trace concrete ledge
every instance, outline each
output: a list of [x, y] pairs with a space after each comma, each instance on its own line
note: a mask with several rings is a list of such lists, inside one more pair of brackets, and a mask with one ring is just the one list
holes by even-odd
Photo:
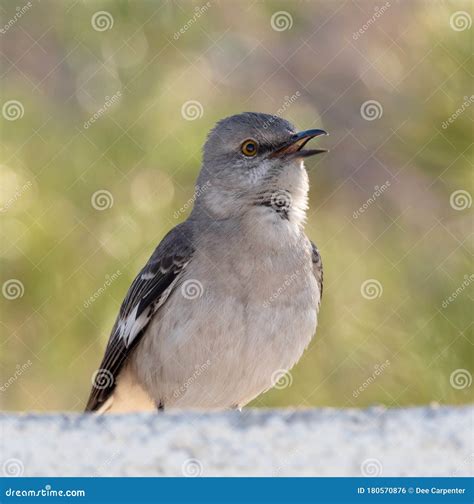
[[429, 408], [348, 410], [326, 409], [302, 410], [245, 410], [241, 412], [144, 414], [102, 417], [70, 414], [26, 415], [1, 414], [0, 462], [5, 475], [46, 476], [341, 476], [472, 476], [474, 406]]

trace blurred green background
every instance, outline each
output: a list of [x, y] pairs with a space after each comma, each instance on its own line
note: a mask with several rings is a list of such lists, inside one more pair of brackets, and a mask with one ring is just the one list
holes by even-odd
[[253, 403], [257, 406], [397, 406], [436, 402], [458, 404], [472, 401], [472, 163], [473, 113], [472, 2], [273, 1], [167, 2], [5, 0], [1, 1], [1, 202], [1, 363], [0, 398], [3, 409], [34, 410], [82, 410], [116, 314], [129, 284], [167, 230], [185, 219], [200, 163], [200, 149], [208, 130], [221, 117], [247, 110], [280, 114], [301, 128], [322, 127], [331, 133], [322, 143], [332, 151], [307, 162], [311, 182], [310, 209], [306, 232], [320, 247], [325, 269], [325, 288], [317, 336], [291, 375]]

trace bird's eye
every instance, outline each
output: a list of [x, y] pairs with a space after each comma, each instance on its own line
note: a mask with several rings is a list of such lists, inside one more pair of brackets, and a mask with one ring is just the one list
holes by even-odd
[[256, 141], [251, 139], [248, 139], [243, 142], [241, 146], [241, 151], [244, 155], [248, 157], [252, 157], [256, 155], [258, 150], [258, 145]]

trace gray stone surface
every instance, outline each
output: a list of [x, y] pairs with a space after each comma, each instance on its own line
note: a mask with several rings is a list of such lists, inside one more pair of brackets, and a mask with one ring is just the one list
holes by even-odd
[[474, 406], [395, 409], [372, 408], [367, 410], [316, 409], [312, 410], [245, 410], [241, 412], [144, 414], [102, 417], [71, 414], [3, 414], [0, 418], [1, 432], [0, 461], [4, 475], [45, 476], [180, 476], [184, 475], [221, 476], [285, 476], [289, 475], [312, 476], [358, 476], [362, 475], [401, 476], [467, 476], [473, 474], [473, 428]]

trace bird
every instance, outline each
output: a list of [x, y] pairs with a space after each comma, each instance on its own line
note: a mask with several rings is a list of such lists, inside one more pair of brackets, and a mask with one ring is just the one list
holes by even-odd
[[315, 334], [323, 290], [323, 267], [318, 247], [305, 235], [305, 223], [308, 206], [309, 179], [304, 163], [305, 158], [328, 151], [305, 148], [311, 139], [328, 134], [322, 129], [298, 130], [281, 116], [255, 112], [243, 112], [220, 120], [209, 133], [203, 148], [202, 161], [188, 218], [169, 231], [131, 284], [112, 329], [101, 364], [95, 374], [85, 411], [100, 414], [177, 409], [199, 409], [203, 410], [240, 409], [262, 393], [273, 387], [299, 360]]

